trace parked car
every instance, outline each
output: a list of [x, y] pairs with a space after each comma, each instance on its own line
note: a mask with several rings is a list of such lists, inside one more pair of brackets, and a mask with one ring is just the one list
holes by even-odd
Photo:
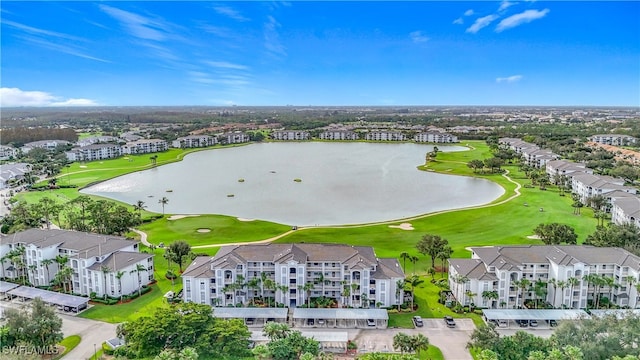
[[516, 321], [520, 327], [528, 327], [528, 320], [516, 320]]
[[424, 324], [422, 318], [419, 316], [413, 316], [413, 321], [416, 327], [423, 327]]
[[450, 316], [445, 316], [444, 318], [445, 324], [446, 322], [447, 327], [451, 328], [456, 326], [455, 320]]
[[372, 319], [367, 319], [367, 326], [372, 327], [376, 326], [377, 324], [376, 325], [376, 320]]
[[508, 327], [508, 321], [506, 320], [497, 320], [497, 325], [500, 327]]
[[556, 320], [547, 320], [547, 324], [548, 323], [550, 327], [556, 327], [557, 325], [557, 324]]
[[529, 322], [529, 326], [533, 327], [537, 327], [538, 325], [538, 324], [537, 320], [530, 320]]

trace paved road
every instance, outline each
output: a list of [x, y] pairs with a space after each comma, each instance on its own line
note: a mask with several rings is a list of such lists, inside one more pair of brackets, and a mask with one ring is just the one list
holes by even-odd
[[[93, 356], [95, 349], [100, 350], [103, 342], [116, 336], [116, 324], [112, 324], [99, 321], [81, 318], [59, 312], [58, 315], [62, 318], [63, 322], [62, 330], [65, 338], [72, 335], [81, 335], [81, 341], [78, 346], [63, 358], [65, 360], [85, 360]], [[12, 302], [0, 301], [0, 309], [19, 306], [19, 304]]]

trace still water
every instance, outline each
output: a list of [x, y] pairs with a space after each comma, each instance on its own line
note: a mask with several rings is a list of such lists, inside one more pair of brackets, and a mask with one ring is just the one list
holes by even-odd
[[[240, 147], [202, 151], [187, 155], [183, 161], [119, 177], [84, 189], [82, 193], [102, 196], [133, 204], [142, 199], [150, 211], [163, 212], [158, 200], [165, 196], [170, 201], [165, 206], [165, 212], [176, 214], [223, 214], [249, 219], [261, 219], [289, 225], [328, 225], [366, 223], [404, 218], [440, 210], [458, 208], [487, 203], [504, 194], [503, 188], [490, 181], [466, 177], [431, 173], [417, 170], [417, 166], [424, 163], [425, 155], [433, 146], [420, 144], [342, 143], [308, 142], [304, 143], [263, 143]], [[437, 146], [443, 152], [466, 150], [459, 146]]]

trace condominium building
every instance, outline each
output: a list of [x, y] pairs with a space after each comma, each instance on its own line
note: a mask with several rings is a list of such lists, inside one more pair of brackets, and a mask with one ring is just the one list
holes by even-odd
[[[449, 285], [454, 296], [463, 305], [473, 303], [477, 306], [491, 308], [515, 308], [523, 306], [525, 300], [540, 297], [555, 307], [586, 308], [588, 299], [593, 301], [596, 294], [596, 289], [589, 275], [595, 275], [601, 278], [604, 285], [598, 286], [597, 294], [599, 298], [608, 298], [613, 303], [620, 306], [639, 307], [639, 291], [634, 285], [640, 283], [640, 258], [621, 248], [569, 245], [563, 246], [506, 246], [472, 247], [472, 259], [449, 259]], [[536, 293], [535, 288], [536, 281], [544, 291]], [[489, 296], [495, 290], [497, 297]]]
[[356, 132], [348, 130], [327, 130], [319, 133], [319, 138], [325, 140], [358, 140], [359, 136]]
[[596, 134], [589, 138], [590, 141], [602, 144], [608, 145], [619, 146], [623, 146], [632, 145], [636, 143], [636, 138], [628, 135], [614, 134]]
[[458, 141], [457, 136], [446, 133], [438, 132], [424, 132], [414, 135], [414, 141], [419, 142], [444, 143], [457, 143]]
[[225, 133], [218, 135], [218, 142], [225, 144], [243, 143], [248, 142], [250, 141], [250, 137], [246, 134], [238, 131], [239, 132], [231, 132]]
[[19, 150], [11, 146], [0, 145], [0, 160], [8, 160], [17, 156], [19, 152]]
[[277, 140], [310, 140], [310, 133], [307, 131], [285, 130], [281, 131], [273, 131], [270, 135], [272, 139]]
[[212, 136], [206, 135], [188, 135], [190, 136], [180, 137], [172, 142], [172, 147], [177, 148], [195, 148], [212, 146], [217, 143], [217, 138]]
[[403, 292], [397, 286], [397, 282], [405, 277], [397, 259], [377, 257], [372, 247], [361, 247], [338, 244], [302, 244], [265, 244], [222, 247], [214, 257], [197, 257], [182, 275], [184, 294], [184, 301], [221, 306], [245, 304], [255, 297], [272, 298], [276, 302], [291, 307], [303, 305], [310, 298], [326, 297], [334, 299], [340, 306], [361, 307], [384, 307], [396, 305], [402, 302]]
[[640, 198], [636, 196], [628, 196], [626, 197], [617, 197], [612, 200], [611, 217], [611, 221], [616, 225], [631, 224], [640, 228]]
[[93, 144], [86, 146], [75, 148], [65, 153], [66, 156], [69, 161], [89, 161], [111, 159], [121, 156], [122, 152], [122, 147], [117, 144]]
[[26, 177], [32, 172], [32, 165], [27, 163], [13, 163], [9, 164], [3, 164], [0, 170], [0, 189], [8, 188], [25, 182]]
[[[65, 230], [28, 229], [28, 230], [8, 235], [3, 235], [0, 242], [1, 276], [12, 279], [18, 279], [26, 275], [33, 286], [49, 285], [63, 266], [72, 269], [69, 278], [73, 294], [90, 295], [93, 291], [99, 296], [106, 294], [115, 297], [135, 292], [143, 285], [148, 285], [153, 279], [153, 254], [140, 253], [137, 241], [128, 240], [121, 237]], [[67, 259], [64, 265], [57, 261], [63, 258]]]
[[122, 154], [142, 154], [160, 152], [168, 150], [168, 144], [165, 140], [157, 139], [143, 139], [135, 141], [127, 142], [122, 148]]
[[404, 133], [397, 131], [374, 131], [366, 133], [365, 138], [366, 140], [375, 141], [402, 141], [406, 140], [406, 136]]

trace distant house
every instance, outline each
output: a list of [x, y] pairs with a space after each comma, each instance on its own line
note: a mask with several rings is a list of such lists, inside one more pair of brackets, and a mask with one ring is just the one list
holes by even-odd
[[624, 179], [601, 175], [597, 175], [582, 173], [584, 174], [577, 174], [572, 177], [572, 192], [578, 195], [579, 198], [582, 203], [587, 203], [589, 197], [600, 195], [606, 197], [608, 193], [615, 191], [620, 191], [632, 194], [636, 194], [637, 190], [632, 187], [624, 186]]
[[242, 132], [227, 132], [229, 133], [225, 133], [218, 135], [218, 142], [225, 144], [243, 143], [251, 141], [250, 140], [250, 136]]
[[419, 142], [442, 143], [457, 143], [458, 141], [457, 136], [446, 133], [438, 132], [424, 132], [414, 135], [414, 141]]
[[640, 229], [640, 198], [636, 196], [629, 196], [627, 197], [613, 198], [611, 213], [612, 216], [611, 221], [616, 225], [630, 224], [634, 225]]
[[12, 158], [15, 158], [19, 152], [19, 150], [11, 146], [8, 146], [0, 145], [0, 160], [8, 160]]
[[198, 148], [212, 146], [217, 143], [217, 138], [212, 136], [206, 135], [188, 135], [190, 136], [180, 137], [173, 141], [172, 142], [172, 147], [177, 148]]
[[627, 135], [613, 134], [598, 134], [590, 137], [589, 140], [596, 143], [608, 145], [619, 146], [626, 146], [635, 144], [637, 140], [635, 137]]
[[41, 148], [46, 150], [51, 151], [55, 150], [58, 146], [63, 145], [67, 145], [72, 144], [68, 141], [64, 140], [41, 140], [43, 141], [38, 141], [27, 143], [21, 148], [21, 151], [26, 154], [30, 151], [35, 148]]
[[277, 140], [298, 140], [296, 141], [305, 140], [310, 140], [310, 133], [307, 131], [285, 130], [282, 131], [273, 131], [270, 135], [272, 139]]
[[371, 141], [405, 141], [407, 138], [405, 134], [401, 132], [397, 131], [372, 131], [365, 134], [365, 139]]
[[[43, 264], [43, 260], [54, 259], [58, 256], [64, 256], [68, 258], [67, 266], [74, 270], [71, 279], [72, 293], [90, 295], [93, 291], [99, 296], [106, 294], [113, 297], [134, 293], [141, 285], [147, 285], [153, 281], [153, 254], [140, 253], [137, 241], [128, 240], [122, 237], [65, 230], [28, 229], [14, 234], [2, 236], [0, 243], [0, 258], [23, 247], [25, 253], [21, 256], [24, 267], [19, 267], [8, 261], [1, 262], [3, 274], [10, 279], [16, 279], [23, 275], [29, 276], [29, 282], [35, 286], [50, 284], [61, 267], [55, 261], [47, 266]], [[36, 266], [33, 271], [26, 269], [32, 265]]]
[[319, 133], [319, 138], [325, 140], [358, 140], [359, 136], [356, 132], [348, 130], [327, 130]]
[[77, 146], [82, 147], [94, 144], [103, 143], [117, 143], [122, 140], [118, 138], [113, 136], [97, 136], [93, 137], [88, 137], [77, 141], [76, 144]]
[[32, 165], [27, 163], [14, 163], [10, 164], [3, 164], [0, 168], [0, 189], [8, 188], [14, 185], [17, 185], [23, 182], [28, 174], [32, 172]]
[[165, 140], [157, 139], [142, 139], [131, 142], [127, 142], [122, 148], [122, 154], [140, 154], [153, 153], [165, 151], [168, 149], [168, 144]]
[[[498, 308], [517, 308], [523, 306], [526, 299], [532, 299], [535, 295], [532, 287], [524, 289], [519, 287], [519, 282], [526, 278], [532, 285], [537, 281], [541, 281], [547, 294], [542, 299], [556, 307], [587, 308], [587, 299], [593, 299], [596, 289], [587, 280], [586, 275], [593, 274], [612, 279], [614, 286], [601, 286], [599, 294], [606, 294], [614, 305], [639, 308], [639, 290], [627, 279], [632, 278], [636, 280], [640, 278], [640, 258], [621, 248], [573, 245], [539, 246], [530, 245], [526, 246], [501, 246], [471, 247], [471, 259], [449, 259], [449, 286], [456, 299], [463, 305], [473, 303], [479, 307]], [[578, 280], [576, 284], [562, 289], [552, 287], [551, 279], [567, 282], [571, 278]], [[494, 290], [497, 294], [496, 300], [482, 295]]]
[[117, 144], [94, 144], [76, 148], [64, 153], [69, 161], [89, 161], [111, 159], [121, 156], [122, 152], [122, 147]]
[[574, 174], [579, 174], [584, 173], [589, 174], [593, 174], [593, 170], [586, 167], [586, 164], [582, 163], [578, 163], [565, 160], [553, 160], [546, 163], [546, 172], [553, 181], [553, 176], [565, 176], [569, 178]]

